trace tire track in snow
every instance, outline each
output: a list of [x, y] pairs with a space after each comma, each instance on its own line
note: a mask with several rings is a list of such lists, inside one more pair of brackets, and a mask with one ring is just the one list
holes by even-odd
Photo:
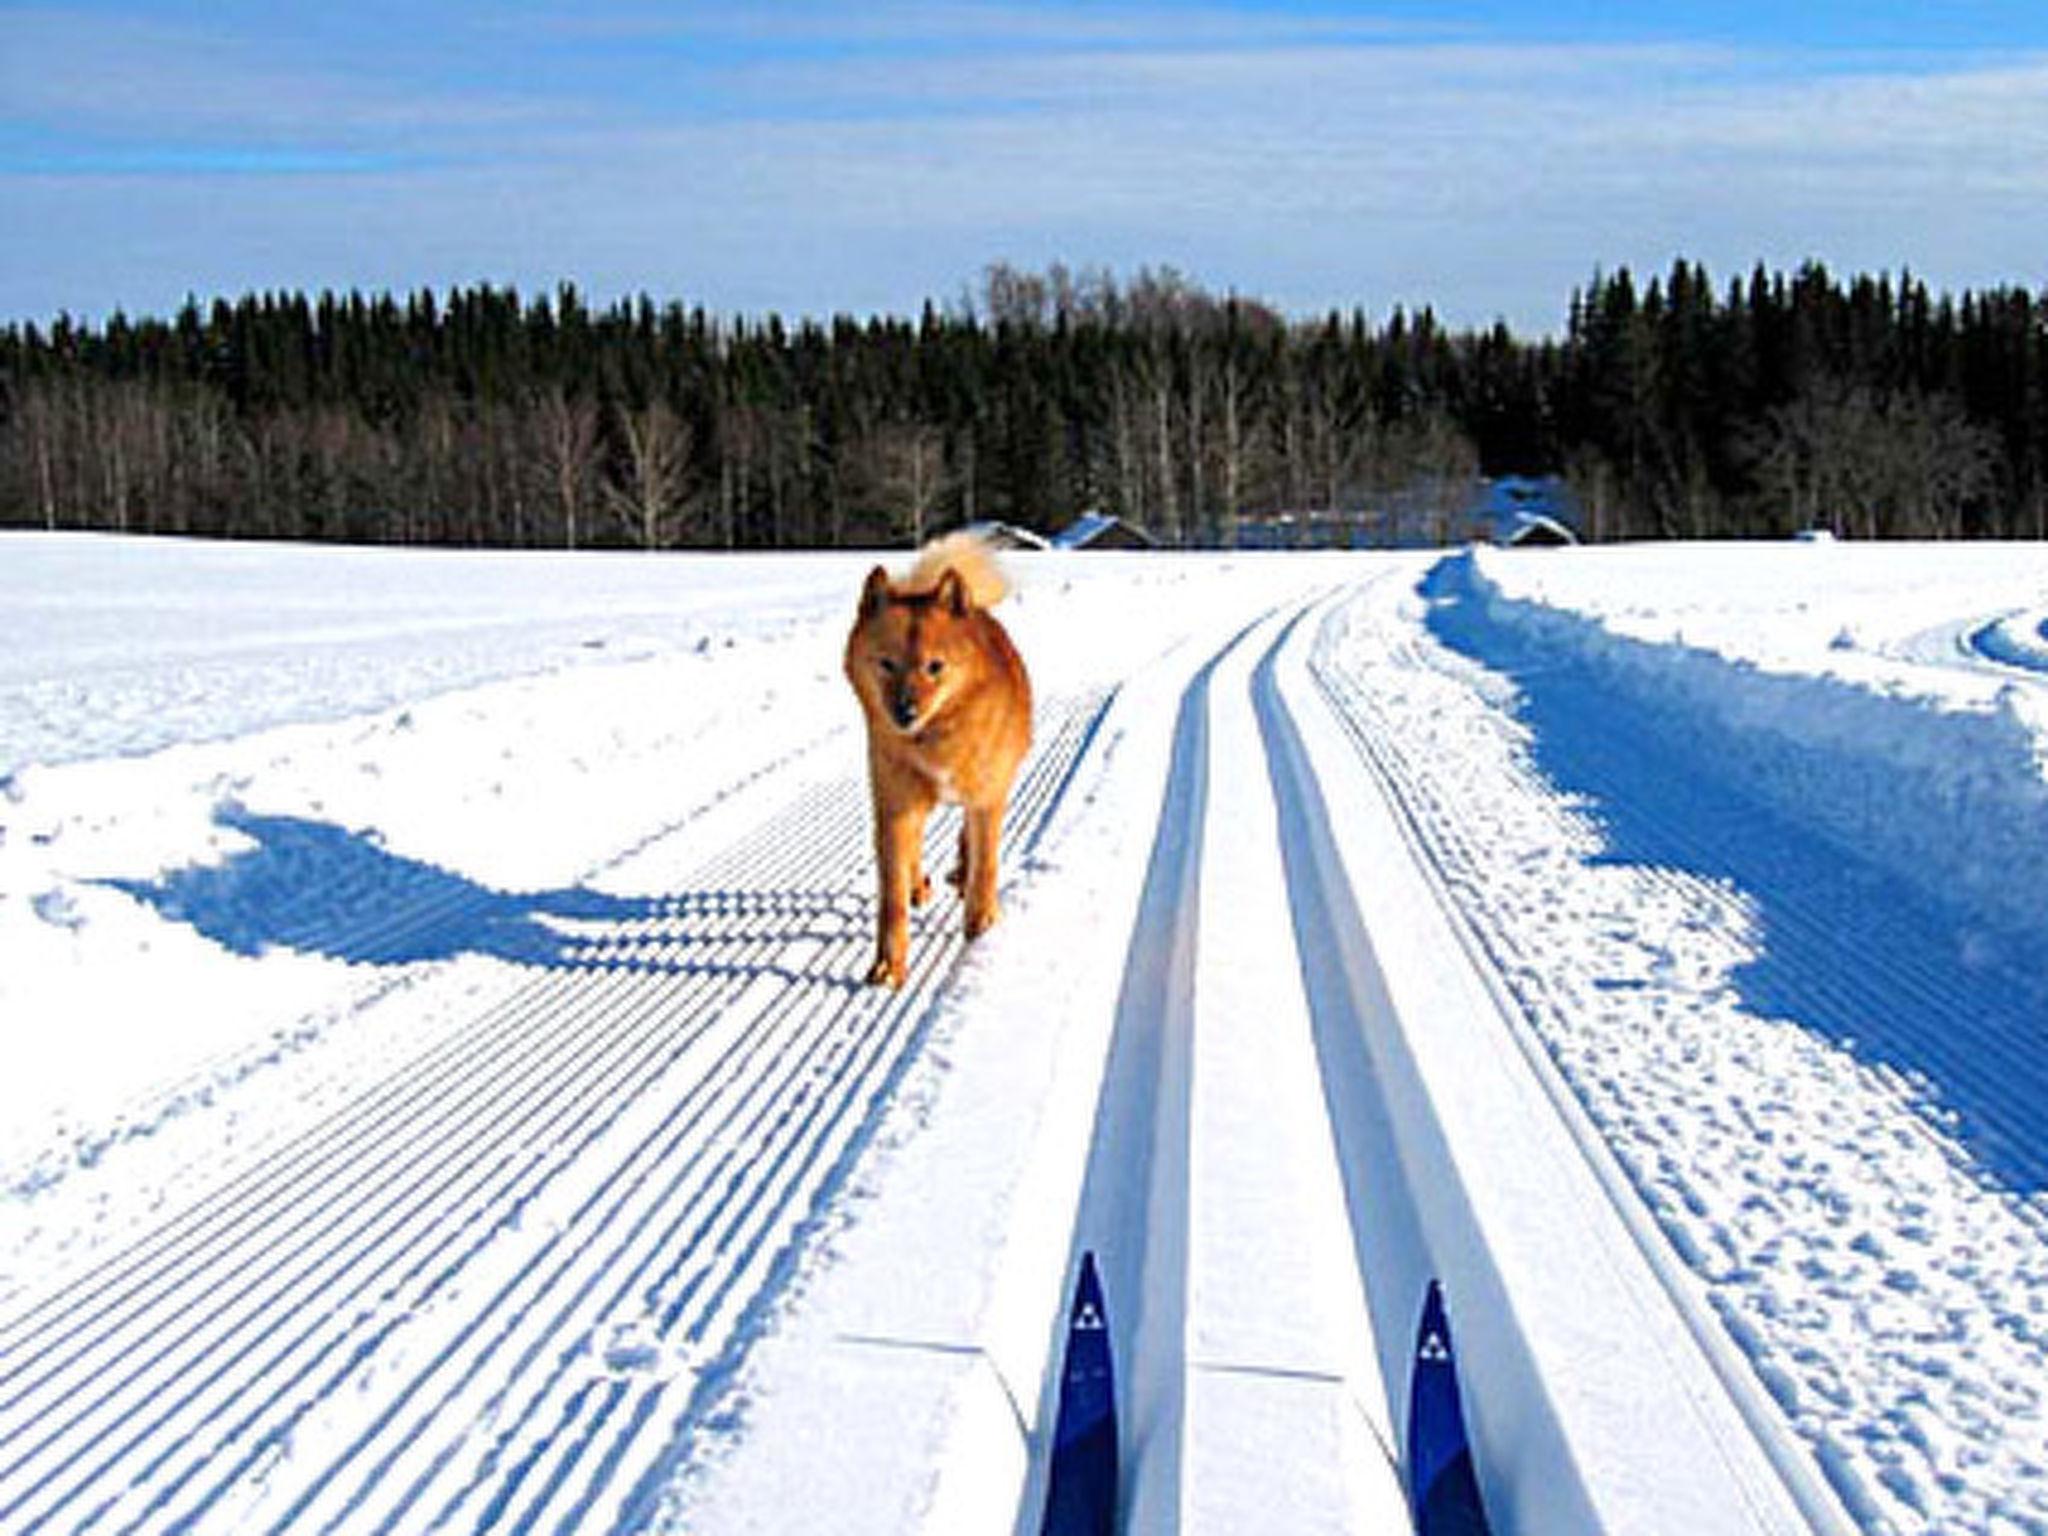
[[[918, 1041], [933, 995], [959, 952], [957, 901], [945, 895], [917, 923], [914, 984], [890, 997], [851, 984], [871, 937], [865, 787], [842, 779], [781, 810], [643, 918], [580, 927], [567, 955], [444, 1041], [154, 1235], [0, 1325], [0, 1523], [132, 1529], [286, 1520], [410, 1523], [423, 1513], [534, 1522], [620, 1513], [635, 1482], [671, 1470], [749, 1342], [819, 1207], [841, 1183]], [[1046, 707], [1005, 837], [1014, 877], [1059, 802], [1105, 705], [1088, 697]], [[657, 838], [607, 873], [614, 881], [672, 877]], [[935, 819], [927, 857], [946, 868], [954, 817]], [[359, 1387], [383, 1405], [370, 1415], [340, 1400]]]

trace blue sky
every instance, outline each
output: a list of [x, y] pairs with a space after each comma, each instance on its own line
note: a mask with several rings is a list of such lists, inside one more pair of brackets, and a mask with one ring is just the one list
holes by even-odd
[[1344, 3], [904, 5], [797, 0], [753, 9], [629, 0], [304, 4], [130, 2], [0, 6], [0, 318], [169, 311], [187, 294], [575, 281], [598, 298], [643, 291], [732, 313], [905, 312], [962, 295], [987, 263], [1176, 267], [1207, 285], [1265, 298], [1292, 312], [1430, 304], [1453, 322], [1555, 331], [1570, 293], [1598, 267], [1661, 270], [1683, 253], [1720, 275], [1817, 258], [1840, 270], [1913, 270], [1941, 288], [2048, 282], [2048, 6], [2015, 3], [1859, 4]]

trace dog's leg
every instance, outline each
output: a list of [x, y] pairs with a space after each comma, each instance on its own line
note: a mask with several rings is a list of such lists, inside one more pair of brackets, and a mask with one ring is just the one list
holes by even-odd
[[965, 932], [969, 939], [977, 938], [992, 926], [1000, 915], [997, 891], [997, 861], [1004, 811], [1003, 802], [997, 801], [992, 805], [967, 807], [963, 832]]
[[917, 805], [885, 805], [877, 801], [875, 822], [879, 891], [879, 905], [876, 959], [866, 978], [870, 983], [901, 987], [907, 974], [908, 913], [913, 891], [913, 876], [921, 846], [925, 807]]
[[946, 877], [948, 884], [957, 892], [964, 892], [966, 885], [966, 873], [968, 862], [968, 835], [964, 814], [957, 846], [956, 860]]

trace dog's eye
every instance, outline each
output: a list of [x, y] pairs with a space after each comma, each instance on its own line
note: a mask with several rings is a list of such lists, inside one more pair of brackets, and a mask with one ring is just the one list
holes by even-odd
[[924, 670], [927, 676], [935, 679], [941, 675], [944, 669], [944, 660], [935, 657], [927, 660], [924, 666]]
[[894, 658], [882, 657], [877, 659], [879, 670], [886, 676], [894, 677], [899, 671], [899, 664]]

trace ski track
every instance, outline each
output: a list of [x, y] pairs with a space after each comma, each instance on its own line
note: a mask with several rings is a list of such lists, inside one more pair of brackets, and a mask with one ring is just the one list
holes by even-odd
[[[1946, 1203], [1981, 1198], [1993, 1209], [1952, 1240], [1946, 1281], [1959, 1299], [2033, 1292], [2048, 1216], [1986, 1182], [1973, 1152], [2048, 1183], [2032, 1108], [2048, 1100], [2048, 1066], [2009, 1046], [2035, 1000], [1994, 971], [1963, 988], [1924, 939], [1929, 917], [1835, 848], [1733, 796], [1644, 731], [1572, 734], [1568, 674], [1536, 675], [1468, 613], [1411, 633], [1375, 619], [1393, 578], [1269, 610], [1227, 636], [1184, 683], [1084, 1167], [1067, 1273], [1092, 1248], [1102, 1268], [1123, 1395], [1124, 1515], [1133, 1529], [1230, 1530], [1283, 1515], [1289, 1530], [1395, 1528], [1408, 1297], [1363, 1289], [1376, 1250], [1423, 1251], [1420, 1213], [1368, 1171], [1401, 1161], [1340, 958], [1338, 871], [1311, 759], [1274, 673], [1282, 648], [1305, 635], [1306, 676], [1386, 796], [1477, 967], [1496, 985], [1579, 1139], [1716, 1368], [1743, 1362], [1728, 1389], [1773, 1457], [1802, 1446], [1858, 1521], [1875, 1529], [2048, 1527], [2040, 1506], [1985, 1508], [1969, 1499], [1971, 1457], [1997, 1454], [2000, 1414], [2039, 1415], [2037, 1326], [2015, 1312], [1979, 1341], [2000, 1391], [1949, 1385], [1915, 1353], [1939, 1327], [1943, 1300], [1886, 1293], [1885, 1246], [1936, 1241]], [[910, 980], [899, 994], [858, 986], [873, 940], [865, 785], [844, 774], [783, 786], [816, 741], [742, 779], [561, 892], [514, 899], [229, 807], [288, 898], [310, 862], [346, 873], [298, 908], [241, 893], [261, 927], [198, 884], [146, 893], [237, 941], [310, 950], [382, 968], [473, 949], [512, 962], [458, 1021], [139, 1239], [0, 1317], [0, 1529], [358, 1531], [635, 1529], [735, 1418], [731, 1388], [912, 1063], [961, 949], [958, 900], [942, 883], [914, 922]], [[1113, 703], [1115, 689], [1047, 701], [1004, 835], [1010, 881], [1032, 879], [1032, 858]], [[1851, 1065], [1855, 1090], [1922, 1106], [1915, 1130], [1863, 1119], [1853, 1098], [1802, 1126], [1790, 1098], [1741, 1086], [1842, 1071], [1829, 1042], [1901, 1016], [1912, 1026], [1913, 1068], [1876, 1054]], [[1276, 1234], [1257, 1298], [1306, 1334], [1246, 1327], [1235, 1229], [1203, 1170], [1264, 1158], [1280, 1173], [1255, 1229]], [[1894, 1209], [1839, 1209], [1835, 1233], [1800, 1252], [1774, 1239], [1773, 1201], [1839, 1202], [1829, 1162], [1860, 1157], [1906, 1167]], [[1204, 1017], [1249, 1021], [1228, 983], [1231, 944], [1280, 944], [1299, 954], [1302, 995], [1273, 1001], [1253, 1054]], [[1259, 1400], [1245, 1421], [1328, 1458], [1326, 1480], [1261, 1490], [1259, 1448], [1203, 1442], [1202, 1401]], [[2044, 620], [2030, 614], [1921, 637], [1955, 664], [2048, 671]], [[1721, 1085], [1702, 1112], [1684, 1074], [1632, 1079], [1602, 1033], [1656, 1026], [1671, 1060]], [[1812, 1187], [1745, 1189], [1729, 1144], [1791, 1145]], [[1550, 702], [1533, 738], [1503, 712], [1429, 706], [1500, 685], [1506, 674]], [[1304, 1127], [1255, 1112], [1267, 1070], [1314, 1083], [1327, 1117]], [[1841, 1347], [1872, 1348], [1883, 1400], [1853, 1400], [1828, 1358]], [[1063, 1307], [1035, 1383], [1037, 1424], [1053, 1422]], [[1013, 1528], [1034, 1532], [1047, 1468], [1036, 1440]], [[958, 813], [927, 829], [927, 866], [950, 867]], [[1755, 967], [1758, 930], [1819, 962]], [[715, 808], [740, 829], [712, 856], [691, 832]], [[1240, 931], [1217, 891], [1272, 888]], [[1273, 823], [1257, 856], [1219, 829], [1231, 821]], [[1767, 1008], [1804, 1026], [1774, 1033], [1737, 1017]], [[402, 983], [383, 976], [355, 1006], [382, 1007]], [[1732, 845], [1747, 849], [1740, 881], [1719, 872]]]
[[[1296, 947], [1293, 875], [1262, 828], [1285, 810], [1282, 786], [1266, 776], [1273, 711], [1272, 661], [1319, 598], [1270, 610], [1234, 632], [1192, 672], [1174, 713], [1167, 775], [1123, 972], [1065, 1273], [1092, 1251], [1103, 1279], [1118, 1377], [1122, 1469], [1118, 1529], [1198, 1532], [1395, 1530], [1407, 1527], [1391, 1411], [1364, 1299], [1346, 1187], [1329, 1124], [1272, 1114], [1277, 1081], [1293, 1079], [1287, 1103], [1319, 1101], [1321, 1063], [1307, 999], [1232, 986], [1233, 974], [1270, 975], [1245, 956]], [[1021, 1536], [1038, 1531], [1048, 1477], [1042, 1443], [1025, 1478], [1012, 1529]], [[1066, 1329], [1055, 1326], [1039, 1371], [1038, 1424], [1054, 1423]], [[1253, 1245], [1265, 1256], [1248, 1281], [1241, 1257]]]
[[1971, 658], [2003, 668], [2017, 669], [2037, 676], [2048, 674], [2048, 616], [2037, 611], [2010, 615], [1969, 626], [1964, 645]]
[[[1076, 1249], [1097, 1248], [1105, 1292], [1120, 1299], [1111, 1310], [1112, 1350], [1128, 1381], [1120, 1414], [1127, 1466], [1120, 1502], [1133, 1528], [1176, 1529], [1179, 1512], [1186, 1390], [1183, 1365], [1187, 1298], [1188, 1174], [1196, 908], [1208, 791], [1207, 700], [1212, 678], [1223, 657], [1249, 632], [1249, 625], [1197, 670], [1176, 711], [1168, 776], [1117, 1003], [1116, 1018], [1076, 1222]], [[1054, 1423], [1062, 1334], [1044, 1363], [1039, 1423]], [[1018, 1532], [1036, 1531], [1046, 1472], [1042, 1459], [1018, 1509]]]
[[[1388, 641], [1360, 597], [1326, 623], [1313, 664], [1318, 681], [1404, 817], [1483, 966], [1497, 976], [1676, 1254], [1706, 1286], [1708, 1305], [1860, 1523], [1875, 1529], [2048, 1529], [2048, 1500], [1987, 1504], [1973, 1493], [1985, 1462], [2007, 1462], [1992, 1486], [2039, 1486], [2042, 1352], [2034, 1314], [2048, 1274], [2048, 1218], [2024, 1194], [2048, 1175], [2037, 1123], [2048, 1080], [2037, 1050], [2038, 988], [2010, 972], [1960, 973], [1944, 937], [1953, 921], [1831, 843], [1716, 784], [1710, 769], [1664, 749], [1653, 721], [1634, 720], [1598, 680], [1489, 628], [1477, 606], [1438, 602], [1430, 626], [1441, 643]], [[1460, 712], [1415, 701], [1497, 688], [1504, 676], [1518, 687], [1529, 734], [1495, 713], [1483, 738], [1450, 734]], [[1885, 1257], [1896, 1247], [1937, 1252], [1941, 1283], [1920, 1295], [1893, 1287]], [[1662, 1071], [1642, 1072], [1640, 1042], [1613, 1050], [1616, 1032], [1661, 1037]], [[1887, 1199], [1875, 1203], [1840, 1173], [1883, 1165]], [[1789, 1208], [1829, 1214], [1812, 1240], [1780, 1222]], [[1570, 962], [1586, 932], [1604, 936], [1595, 964]], [[1752, 1186], [1741, 1146], [1773, 1149]], [[1942, 1353], [1959, 1344], [1972, 1359], [1961, 1372]]]
[[[857, 985], [873, 942], [865, 785], [839, 778], [812, 787], [704, 866], [676, 869], [660, 832], [597, 874], [611, 887], [670, 891], [613, 920], [565, 920], [558, 952], [466, 1023], [140, 1240], [0, 1321], [0, 1529], [540, 1529], [629, 1519], [689, 1455], [820, 1207], [841, 1183], [922, 1036], [924, 1019], [960, 951], [958, 901], [945, 887], [914, 925], [912, 977], [900, 994]], [[268, 937], [370, 960], [484, 922], [485, 897], [452, 883], [420, 901], [384, 903], [361, 891], [274, 926]], [[1098, 694], [1048, 703], [1004, 833], [1012, 872], [1027, 866], [1107, 705]], [[958, 813], [933, 818], [926, 859], [949, 868]], [[378, 915], [337, 931], [334, 909]], [[379, 1406], [358, 1426], [362, 1394]]]
[[1920, 664], [1987, 673], [2011, 679], [2023, 685], [2042, 686], [2048, 678], [2048, 610], [2032, 608], [1950, 620], [1879, 648], [1883, 653]]

